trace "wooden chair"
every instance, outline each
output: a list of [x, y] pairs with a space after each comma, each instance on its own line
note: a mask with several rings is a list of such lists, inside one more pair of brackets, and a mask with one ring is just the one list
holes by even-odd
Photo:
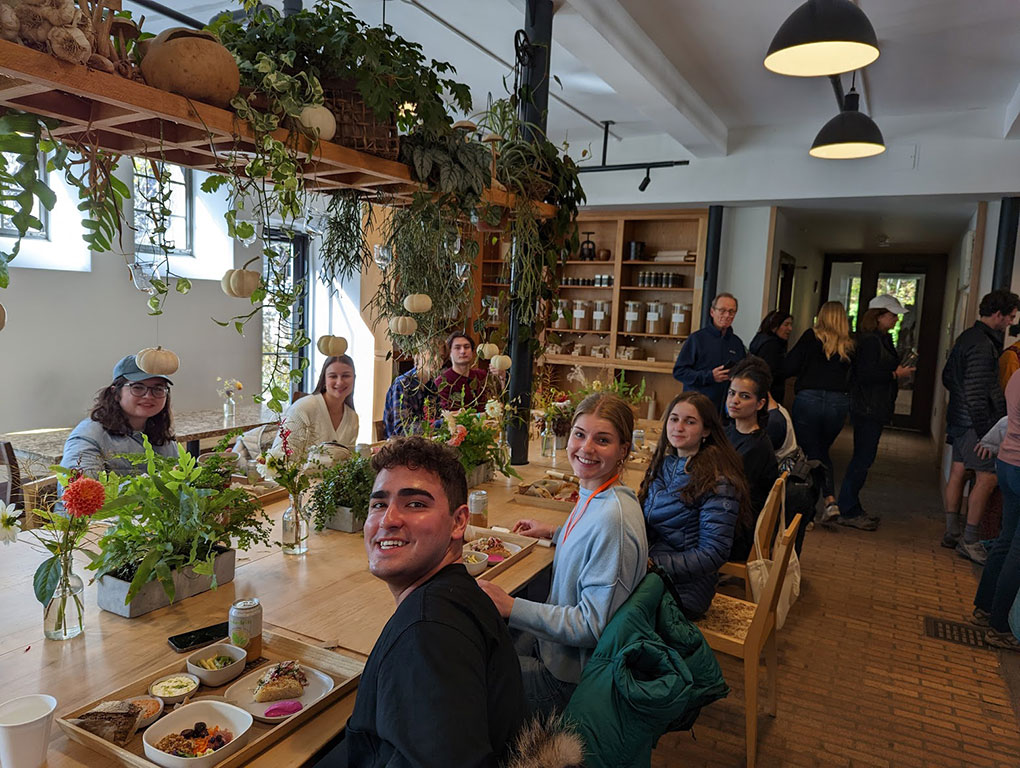
[[14, 505], [20, 509], [24, 509], [24, 496], [21, 475], [17, 459], [14, 452], [13, 444], [8, 441], [0, 441], [0, 467], [6, 467], [8, 479], [0, 483], [0, 502]]
[[373, 422], [374, 428], [374, 440], [377, 441], [386, 441], [385, 428], [385, 422], [382, 420], [377, 420]]
[[758, 604], [721, 594], [716, 594], [705, 617], [695, 622], [714, 651], [743, 659], [744, 685], [746, 768], [754, 768], [756, 752], [758, 704], [759, 661], [764, 648], [767, 679], [766, 711], [771, 717], [776, 717], [777, 685], [776, 609], [785, 579], [796, 535], [802, 516], [798, 513], [783, 533], [774, 554], [773, 562], [762, 598]]
[[[776, 527], [782, 505], [788, 473], [784, 471], [775, 482], [767, 497], [756, 524], [755, 534], [762, 557], [769, 558]], [[720, 566], [719, 573], [738, 577], [744, 580], [746, 601], [753, 601], [750, 582], [747, 576], [747, 568], [746, 561], [729, 561]], [[756, 559], [755, 547], [753, 544], [746, 560]]]

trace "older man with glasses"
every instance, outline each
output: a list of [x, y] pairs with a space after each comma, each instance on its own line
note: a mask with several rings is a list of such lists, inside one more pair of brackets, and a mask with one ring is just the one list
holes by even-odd
[[711, 399], [722, 414], [728, 386], [730, 369], [747, 355], [744, 343], [733, 331], [731, 327], [738, 309], [737, 299], [731, 293], [720, 293], [713, 299], [710, 312], [712, 323], [690, 335], [681, 348], [673, 368], [673, 377], [683, 383], [685, 391], [690, 390], [702, 393]]

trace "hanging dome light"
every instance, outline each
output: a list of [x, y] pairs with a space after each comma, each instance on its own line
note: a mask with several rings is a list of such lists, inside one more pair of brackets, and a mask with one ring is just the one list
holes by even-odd
[[827, 159], [854, 159], [868, 157], [880, 154], [886, 149], [881, 131], [872, 119], [859, 111], [859, 94], [852, 88], [845, 96], [843, 110], [824, 125], [817, 135], [809, 152], [811, 156]]
[[850, 0], [808, 0], [790, 15], [777, 32], [764, 59], [764, 66], [771, 71], [784, 75], [805, 77], [834, 75], [861, 68], [875, 61], [879, 55], [876, 33], [865, 13]]

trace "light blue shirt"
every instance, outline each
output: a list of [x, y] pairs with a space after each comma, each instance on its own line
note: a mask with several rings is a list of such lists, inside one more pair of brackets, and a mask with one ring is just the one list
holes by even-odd
[[[144, 471], [144, 467], [133, 467], [127, 459], [115, 458], [115, 454], [140, 454], [145, 451], [141, 432], [135, 432], [131, 435], [121, 436], [111, 434], [98, 422], [87, 417], [74, 428], [65, 443], [61, 466], [69, 470], [78, 468], [85, 474], [93, 477], [103, 470], [110, 470], [125, 474]], [[170, 441], [161, 445], [152, 445], [154, 453], [173, 458], [178, 455], [178, 442]]]

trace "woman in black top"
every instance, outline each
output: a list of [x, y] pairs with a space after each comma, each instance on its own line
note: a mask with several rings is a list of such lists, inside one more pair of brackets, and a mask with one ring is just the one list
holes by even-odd
[[725, 428], [726, 436], [743, 460], [744, 473], [748, 486], [753, 518], [749, 527], [738, 525], [734, 533], [734, 544], [729, 560], [743, 560], [747, 558], [753, 541], [754, 524], [779, 473], [775, 453], [765, 428], [768, 418], [767, 404], [771, 378], [766, 363], [760, 358], [749, 356], [735, 366], [731, 373], [726, 403], [727, 411], [732, 421]]
[[873, 298], [860, 321], [855, 357], [851, 368], [850, 389], [850, 413], [854, 431], [854, 450], [840, 489], [839, 499], [840, 517], [838, 522], [842, 525], [872, 531], [878, 528], [878, 519], [869, 516], [860, 504], [859, 493], [865, 482], [868, 471], [875, 458], [879, 441], [883, 428], [892, 418], [898, 387], [898, 379], [909, 376], [915, 369], [901, 366], [889, 332], [895, 326], [898, 316], [906, 311], [895, 297], [887, 294]]
[[840, 302], [831, 301], [822, 304], [813, 328], [806, 331], [787, 355], [784, 366], [785, 375], [796, 377], [795, 389], [796, 393], [792, 411], [792, 418], [798, 442], [809, 460], [819, 460], [823, 466], [822, 491], [826, 506], [821, 522], [826, 524], [841, 514], [835, 498], [833, 467], [829, 449], [844, 426], [849, 408], [848, 382], [853, 344], [849, 334], [849, 325], [845, 309]]
[[789, 313], [779, 310], [774, 310], [765, 316], [749, 346], [749, 353], [760, 357], [767, 365], [772, 377], [772, 384], [769, 391], [774, 401], [782, 403], [784, 399], [786, 377], [783, 370], [789, 340], [793, 327], [793, 319]]

